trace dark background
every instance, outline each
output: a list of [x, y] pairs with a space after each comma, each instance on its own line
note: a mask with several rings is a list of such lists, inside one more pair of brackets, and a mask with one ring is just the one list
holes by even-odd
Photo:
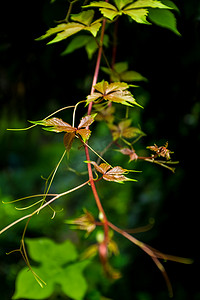
[[[145, 110], [136, 109], [134, 124], [140, 123], [142, 129], [147, 135], [138, 147], [169, 142], [169, 149], [174, 150], [173, 159], [180, 161], [175, 174], [154, 165], [138, 162], [132, 167], [143, 171], [133, 189], [128, 192], [132, 199], [126, 200], [127, 194], [122, 194], [119, 206], [112, 200], [106, 202], [105, 206], [112, 220], [121, 227], [145, 225], [152, 216], [155, 220], [155, 226], [150, 232], [138, 235], [139, 238], [163, 252], [195, 259], [193, 265], [183, 265], [169, 262], [166, 267], [174, 288], [175, 300], [200, 299], [199, 276], [199, 243], [198, 239], [199, 213], [199, 155], [200, 73], [200, 3], [196, 0], [175, 1], [180, 10], [180, 15], [176, 14], [181, 37], [161, 27], [134, 24], [122, 19], [119, 27], [117, 61], [128, 61], [130, 68], [139, 72], [148, 78], [148, 82], [141, 84], [142, 88], [135, 92], [139, 102], [144, 105]], [[67, 42], [46, 46], [44, 42], [33, 41], [50, 27], [55, 25], [54, 20], [64, 19], [68, 2], [59, 0], [53, 4], [48, 1], [5, 1], [1, 9], [0, 44], [0, 152], [1, 158], [0, 193], [2, 200], [6, 201], [41, 191], [44, 184], [39, 176], [48, 176], [63, 152], [62, 138], [42, 131], [39, 127], [27, 132], [9, 132], [6, 128], [27, 127], [27, 120], [40, 120], [60, 107], [72, 104], [84, 99], [90, 90], [95, 63], [95, 58], [89, 61], [84, 50], [79, 50], [68, 56], [61, 57], [60, 53], [66, 48]], [[134, 246], [117, 236], [121, 250], [121, 261], [113, 262], [120, 267], [124, 275], [122, 279], [109, 285], [99, 284], [99, 289], [102, 294], [113, 299], [134, 299], [138, 300], [167, 299], [167, 293], [163, 279], [149, 258]], [[0, 242], [1, 299], [10, 299], [14, 289], [14, 282], [17, 272], [25, 265], [18, 255], [5, 256], [7, 252], [18, 246], [23, 228], [23, 224], [2, 234]], [[63, 218], [79, 215], [83, 206], [95, 210], [92, 197], [73, 197], [65, 205], [66, 210], [57, 217], [54, 224], [41, 218], [30, 226], [28, 236], [47, 236], [59, 241], [72, 235], [63, 224]], [[1, 204], [0, 211], [0, 223], [2, 228], [19, 215], [8, 206]], [[75, 174], [66, 174], [66, 165], [55, 183], [55, 189], [63, 188], [68, 182], [70, 187], [74, 186]], [[80, 155], [80, 160], [72, 153], [70, 163], [75, 168], [79, 168], [85, 157]], [[104, 137], [104, 129], [99, 126], [96, 150]], [[71, 110], [60, 115], [70, 123]], [[76, 240], [80, 251], [88, 243], [83, 240], [82, 244]], [[103, 193], [106, 200], [110, 192], [108, 186]], [[117, 195], [121, 188], [113, 184]], [[78, 110], [81, 116], [86, 112]], [[105, 75], [100, 72], [100, 80]], [[63, 206], [61, 200], [57, 205]], [[107, 50], [108, 57], [112, 54]], [[124, 160], [118, 154], [117, 158]]]

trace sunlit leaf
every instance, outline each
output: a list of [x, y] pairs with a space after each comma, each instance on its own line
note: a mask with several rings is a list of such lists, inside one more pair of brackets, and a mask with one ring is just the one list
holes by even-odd
[[91, 125], [94, 121], [95, 118], [97, 114], [92, 114], [94, 115], [87, 115], [81, 119], [79, 126], [78, 124], [78, 129], [82, 127], [86, 127]]
[[50, 44], [61, 41], [67, 38], [72, 35], [77, 33], [82, 30], [86, 30], [92, 33], [93, 36], [96, 36], [98, 31], [101, 26], [101, 20], [96, 20], [95, 22], [91, 23], [92, 20], [94, 15], [94, 11], [92, 10], [88, 10], [90, 11], [84, 11], [78, 14], [73, 14], [71, 19], [78, 22], [71, 22], [59, 24], [55, 27], [54, 28], [50, 28], [45, 34], [35, 40], [42, 40], [56, 34], [56, 37], [47, 44]]
[[92, 33], [92, 34], [95, 38], [101, 26], [101, 23], [95, 23], [91, 24], [91, 25], [84, 28], [84, 30], [86, 30]]
[[71, 19], [74, 21], [76, 21], [83, 24], [87, 26], [90, 25], [93, 19], [94, 15], [94, 11], [92, 10], [86, 10], [88, 11], [83, 11], [77, 14], [73, 14], [71, 15]]
[[105, 163], [103, 163], [99, 165], [97, 165], [97, 163], [93, 161], [90, 162], [93, 166], [94, 164], [95, 169], [102, 174], [103, 174], [103, 179], [107, 181], [111, 181], [119, 183], [123, 183], [125, 181], [135, 181], [137, 180], [128, 178], [122, 174], [127, 174], [129, 171], [126, 169], [121, 168], [123, 167], [117, 166], [111, 169], [111, 166]]
[[126, 10], [129, 10], [134, 8], [135, 9], [147, 7], [155, 8], [166, 9], [166, 8], [169, 9], [172, 7], [169, 7], [159, 1], [155, 0], [138, 0], [131, 4], [126, 7]]
[[115, 3], [117, 7], [111, 4], [101, 1], [97, 2], [93, 2], [86, 6], [84, 7], [98, 7], [100, 11], [106, 19], [107, 18], [113, 20], [114, 18], [123, 14], [125, 14], [129, 16], [135, 21], [139, 23], [147, 24], [151, 24], [146, 20], [146, 18], [148, 14], [148, 8], [170, 9], [171, 8], [156, 0], [139, 0], [132, 3], [131, 4], [132, 1], [127, 0], [123, 1], [123, 0], [118, 1], [116, 0]]
[[91, 131], [88, 129], [79, 129], [76, 131], [78, 135], [79, 133], [85, 143], [89, 138], [91, 134]]
[[94, 165], [95, 168], [99, 173], [104, 174], [111, 168], [111, 166], [105, 163], [101, 163], [99, 166], [96, 162], [93, 161], [89, 162], [93, 165]]
[[133, 0], [114, 0], [116, 7], [117, 5], [118, 10], [120, 10], [125, 6], [128, 4], [133, 2]]
[[51, 131], [59, 133], [60, 132], [72, 132], [76, 131], [76, 128], [73, 127], [69, 124], [65, 122], [61, 119], [57, 118], [54, 117], [54, 118], [47, 119], [39, 121], [29, 121], [32, 123], [36, 125], [40, 125], [48, 127], [46, 128], [42, 128], [48, 131]]
[[149, 24], [150, 24], [146, 19], [146, 18], [148, 14], [148, 10], [146, 9], [132, 9], [128, 10], [124, 10], [124, 14], [128, 15], [129, 16], [135, 21], [138, 23]]
[[127, 83], [121, 82], [115, 82], [110, 84], [106, 81], [102, 80], [99, 84], [98, 82], [94, 87], [99, 93], [96, 92], [92, 94], [87, 97], [87, 104], [93, 101], [100, 100], [105, 100], [118, 103], [129, 106], [136, 105], [140, 106], [135, 100], [132, 94], [128, 91], [126, 90], [130, 87]]

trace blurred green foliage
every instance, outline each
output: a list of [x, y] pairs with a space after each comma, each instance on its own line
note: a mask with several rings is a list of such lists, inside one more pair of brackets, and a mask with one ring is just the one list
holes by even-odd
[[[107, 183], [103, 188], [99, 182], [98, 191], [105, 209], [113, 223], [124, 228], [132, 228], [148, 224], [150, 218], [155, 218], [155, 225], [149, 232], [137, 234], [140, 239], [167, 253], [196, 258], [193, 267], [169, 263], [166, 267], [174, 288], [174, 300], [200, 299], [200, 292], [197, 271], [199, 267], [198, 228], [198, 173], [199, 165], [198, 156], [200, 102], [200, 39], [199, 32], [200, 6], [198, 1], [175, 1], [179, 9], [178, 28], [183, 37], [178, 37], [164, 29], [155, 26], [143, 27], [133, 23], [131, 29], [124, 19], [119, 26], [119, 43], [117, 55], [120, 61], [125, 57], [131, 69], [136, 70], [148, 79], [135, 93], [136, 99], [146, 109], [135, 108], [131, 113], [134, 127], [140, 125], [142, 130], [147, 134], [136, 146], [142, 156], [147, 153], [145, 147], [154, 143], [161, 145], [168, 140], [170, 149], [175, 152], [174, 157], [181, 162], [174, 175], [158, 166], [141, 162], [127, 162], [127, 158], [118, 152], [107, 152], [105, 157], [111, 164], [117, 159], [124, 167], [142, 170], [137, 175], [138, 182], [132, 185], [127, 182], [125, 190], [115, 183]], [[47, 0], [29, 3], [25, 1], [12, 3], [12, 9], [8, 2], [3, 4], [4, 17], [0, 32], [0, 129], [0, 169], [0, 199], [5, 202], [36, 193], [43, 193], [45, 182], [40, 176], [47, 178], [58, 162], [64, 150], [62, 136], [54, 135], [36, 128], [27, 132], [8, 132], [5, 128], [21, 128], [27, 126], [26, 120], [39, 120], [60, 107], [72, 104], [84, 99], [90, 89], [94, 64], [81, 49], [64, 57], [59, 55], [66, 49], [67, 44], [52, 46], [37, 43], [33, 40], [42, 34], [47, 28], [55, 25], [52, 21], [64, 18], [66, 1], [59, 0], [51, 4]], [[122, 272], [123, 277], [115, 282], [110, 281], [104, 277], [97, 258], [85, 269], [84, 273], [89, 287], [86, 298], [90, 300], [109, 299], [145, 300], [168, 299], [166, 288], [162, 278], [147, 256], [126, 240], [116, 234], [114, 238], [119, 245], [120, 255], [112, 258], [112, 264]], [[87, 193], [87, 186], [84, 189], [58, 200], [54, 209], [60, 210], [52, 221], [52, 211], [48, 209], [33, 218], [30, 223], [26, 234], [28, 238], [46, 237], [60, 243], [70, 239], [81, 254], [95, 238], [94, 234], [86, 241], [82, 233], [71, 231], [63, 221], [79, 216], [83, 207], [97, 215], [97, 210], [92, 194]], [[11, 299], [14, 292], [14, 284], [17, 274], [24, 266], [24, 262], [19, 254], [5, 255], [10, 251], [18, 248], [25, 223], [20, 223], [0, 237], [0, 277], [1, 299]], [[79, 173], [86, 171], [86, 167], [82, 163], [85, 159], [83, 149], [74, 143], [69, 158], [63, 161], [50, 192], [64, 191], [81, 183], [88, 177], [84, 174], [78, 176], [73, 170]], [[21, 202], [12, 204], [0, 204], [0, 224], [2, 228], [25, 213], [18, 211], [14, 207], [22, 207]], [[91, 145], [97, 151], [102, 151], [112, 138], [106, 126], [99, 123], [95, 130], [95, 139], [91, 138]], [[59, 115], [67, 122], [71, 122], [71, 111], [66, 111]], [[64, 295], [54, 294], [51, 299], [68, 299]], [[82, 116], [83, 111], [76, 111], [78, 115]], [[101, 73], [99, 78], [104, 78], [105, 74]]]

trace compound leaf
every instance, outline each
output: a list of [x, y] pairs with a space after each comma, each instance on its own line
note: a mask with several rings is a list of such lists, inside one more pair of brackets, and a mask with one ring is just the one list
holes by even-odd
[[97, 163], [93, 161], [89, 162], [93, 165], [94, 165], [95, 169], [102, 174], [103, 174], [103, 179], [107, 181], [113, 181], [118, 183], [122, 183], [125, 181], [135, 181], [137, 180], [133, 179], [128, 178], [122, 174], [127, 174], [129, 171], [119, 166], [112, 168], [111, 167], [109, 164], [103, 163], [99, 165], [97, 165]]
[[91, 102], [97, 100], [101, 100], [99, 101], [105, 100], [118, 103], [129, 106], [136, 105], [140, 106], [135, 100], [132, 94], [128, 91], [126, 90], [130, 87], [127, 83], [121, 82], [115, 82], [110, 84], [106, 81], [102, 80], [99, 84], [98, 82], [94, 87], [100, 93], [96, 93], [96, 92], [92, 94], [87, 97], [87, 105]]

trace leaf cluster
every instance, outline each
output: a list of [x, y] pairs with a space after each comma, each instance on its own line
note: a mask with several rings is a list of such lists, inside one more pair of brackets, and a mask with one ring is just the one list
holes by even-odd
[[94, 115], [87, 115], [81, 119], [81, 120], [77, 128], [72, 126], [68, 123], [65, 122], [61, 119], [54, 117], [55, 118], [46, 119], [38, 121], [29, 121], [32, 123], [36, 125], [38, 125], [45, 126], [44, 130], [50, 131], [58, 133], [62, 132], [66, 132], [64, 138], [64, 144], [66, 148], [67, 152], [68, 151], [70, 150], [74, 139], [76, 135], [80, 136], [83, 141], [86, 142], [89, 138], [91, 134], [91, 130], [88, 128], [94, 121], [96, 114], [92, 114]]
[[118, 82], [110, 83], [110, 84], [106, 81], [102, 80], [101, 82], [97, 83], [94, 87], [97, 92], [95, 92], [87, 96], [86, 104], [87, 103], [88, 104], [92, 102], [96, 103], [100, 103], [104, 100], [108, 101], [112, 103], [113, 102], [121, 104], [128, 106], [131, 106], [136, 105], [141, 107], [136, 101], [134, 97], [128, 89], [131, 86], [124, 82]]

